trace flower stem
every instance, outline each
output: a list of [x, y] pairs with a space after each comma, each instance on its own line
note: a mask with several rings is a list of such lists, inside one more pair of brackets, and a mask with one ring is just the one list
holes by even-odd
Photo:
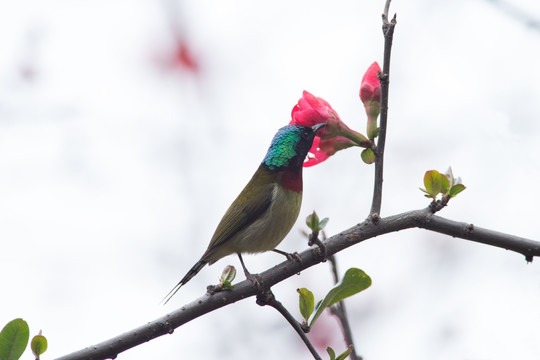
[[354, 142], [358, 146], [366, 148], [370, 148], [373, 146], [373, 142], [367, 138], [367, 137], [360, 133], [351, 129], [342, 129], [339, 135], [344, 137]]

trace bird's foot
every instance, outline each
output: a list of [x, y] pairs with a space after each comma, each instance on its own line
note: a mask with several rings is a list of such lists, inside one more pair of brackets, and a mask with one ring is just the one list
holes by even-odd
[[303, 262], [298, 252], [295, 251], [294, 253], [288, 253], [287, 256], [286, 256], [289, 261], [293, 261], [295, 260], [302, 264]]
[[262, 277], [258, 274], [245, 273], [246, 279], [250, 281], [254, 285], [257, 287], [258, 291], [261, 291], [263, 287], [263, 282]]
[[254, 285], [256, 285], [259, 292], [261, 291], [263, 283], [263, 281], [260, 275], [256, 274], [251, 274], [248, 270], [245, 265], [242, 257], [240, 253], [237, 253], [238, 256], [240, 261], [245, 275], [247, 280], [251, 281]]
[[297, 260], [301, 265], [303, 262], [298, 252], [290, 253], [285, 252], [277, 249], [274, 249], [273, 251], [284, 256], [290, 261]]

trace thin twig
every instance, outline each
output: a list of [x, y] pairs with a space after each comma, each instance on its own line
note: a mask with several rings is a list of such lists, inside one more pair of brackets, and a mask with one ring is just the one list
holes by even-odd
[[309, 340], [304, 331], [301, 325], [290, 313], [282, 304], [281, 302], [277, 301], [274, 295], [269, 288], [265, 291], [257, 295], [257, 304], [263, 306], [267, 305], [272, 307], [278, 311], [285, 318], [298, 334], [304, 342], [306, 346], [316, 360], [323, 360]]
[[391, 0], [387, 0], [384, 7], [383, 13], [383, 17], [387, 19], [388, 17], [389, 10], [390, 6]]
[[382, 200], [383, 170], [384, 154], [387, 128], [388, 110], [389, 85], [390, 65], [392, 43], [394, 30], [396, 23], [396, 18], [395, 14], [391, 22], [388, 21], [388, 13], [391, 0], [387, 0], [382, 17], [383, 24], [384, 46], [383, 72], [379, 74], [379, 78], [381, 85], [381, 106], [379, 130], [377, 145], [374, 152], [375, 156], [375, 165], [374, 188], [372, 204], [370, 212], [371, 216], [380, 215]]
[[[540, 257], [540, 242], [479, 227], [471, 224], [449, 220], [433, 214], [431, 208], [427, 207], [425, 209], [409, 211], [404, 213], [378, 219], [377, 223], [368, 220], [330, 238], [325, 242], [329, 257], [349, 247], [369, 239], [385, 234], [411, 228], [422, 228], [460, 238], [509, 250], [525, 255], [526, 261], [532, 261], [533, 257]], [[61, 357], [56, 360], [94, 360], [114, 358], [121, 352], [163, 335], [173, 333], [176, 328], [200, 316], [238, 301], [254, 296], [259, 292], [257, 288], [249, 279], [234, 285], [234, 290], [219, 292], [212, 295], [207, 294], [184, 306], [164, 316], [137, 328], [97, 344]], [[311, 248], [299, 253], [301, 261], [285, 261], [261, 273], [260, 276], [266, 286], [270, 287], [322, 261], [318, 248]]]
[[[333, 312], [339, 319], [341, 323], [347, 347], [348, 346], [353, 345], [351, 354], [349, 356], [351, 360], [362, 360], [362, 357], [356, 353], [356, 347], [354, 346], [352, 332], [348, 319], [344, 301], [342, 300], [337, 303]], [[330, 261], [335, 284], [336, 284], [340, 281], [337, 266], [337, 262], [335, 256], [332, 256], [328, 258]]]

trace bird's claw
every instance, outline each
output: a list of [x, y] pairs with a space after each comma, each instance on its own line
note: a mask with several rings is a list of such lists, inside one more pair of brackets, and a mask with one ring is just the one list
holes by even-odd
[[263, 282], [262, 278], [259, 274], [255, 274], [247, 273], [245, 275], [248, 281], [249, 280], [254, 285], [255, 285], [260, 292], [263, 287]]
[[303, 263], [301, 258], [298, 252], [290, 253], [276, 249], [273, 250], [273, 251], [284, 256], [290, 261], [296, 260], [300, 263], [302, 264]]
[[289, 261], [292, 261], [297, 260], [301, 265], [303, 262], [298, 252], [293, 252], [295, 253], [288, 253], [287, 256], [286, 256]]

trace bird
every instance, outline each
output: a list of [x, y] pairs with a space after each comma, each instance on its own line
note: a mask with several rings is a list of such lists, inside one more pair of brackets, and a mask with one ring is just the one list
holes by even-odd
[[252, 278], [243, 261], [241, 253], [259, 253], [273, 250], [282, 254], [287, 254], [275, 249], [288, 233], [296, 221], [301, 207], [303, 183], [302, 176], [303, 163], [311, 147], [317, 131], [327, 123], [320, 123], [313, 126], [289, 125], [280, 128], [274, 136], [263, 160], [250, 180], [225, 213], [218, 225], [210, 241], [208, 247], [199, 260], [173, 288], [163, 300], [165, 305], [176, 293], [179, 289], [189, 281], [207, 264], [211, 265], [221, 258], [236, 253], [239, 258], [247, 279]]

